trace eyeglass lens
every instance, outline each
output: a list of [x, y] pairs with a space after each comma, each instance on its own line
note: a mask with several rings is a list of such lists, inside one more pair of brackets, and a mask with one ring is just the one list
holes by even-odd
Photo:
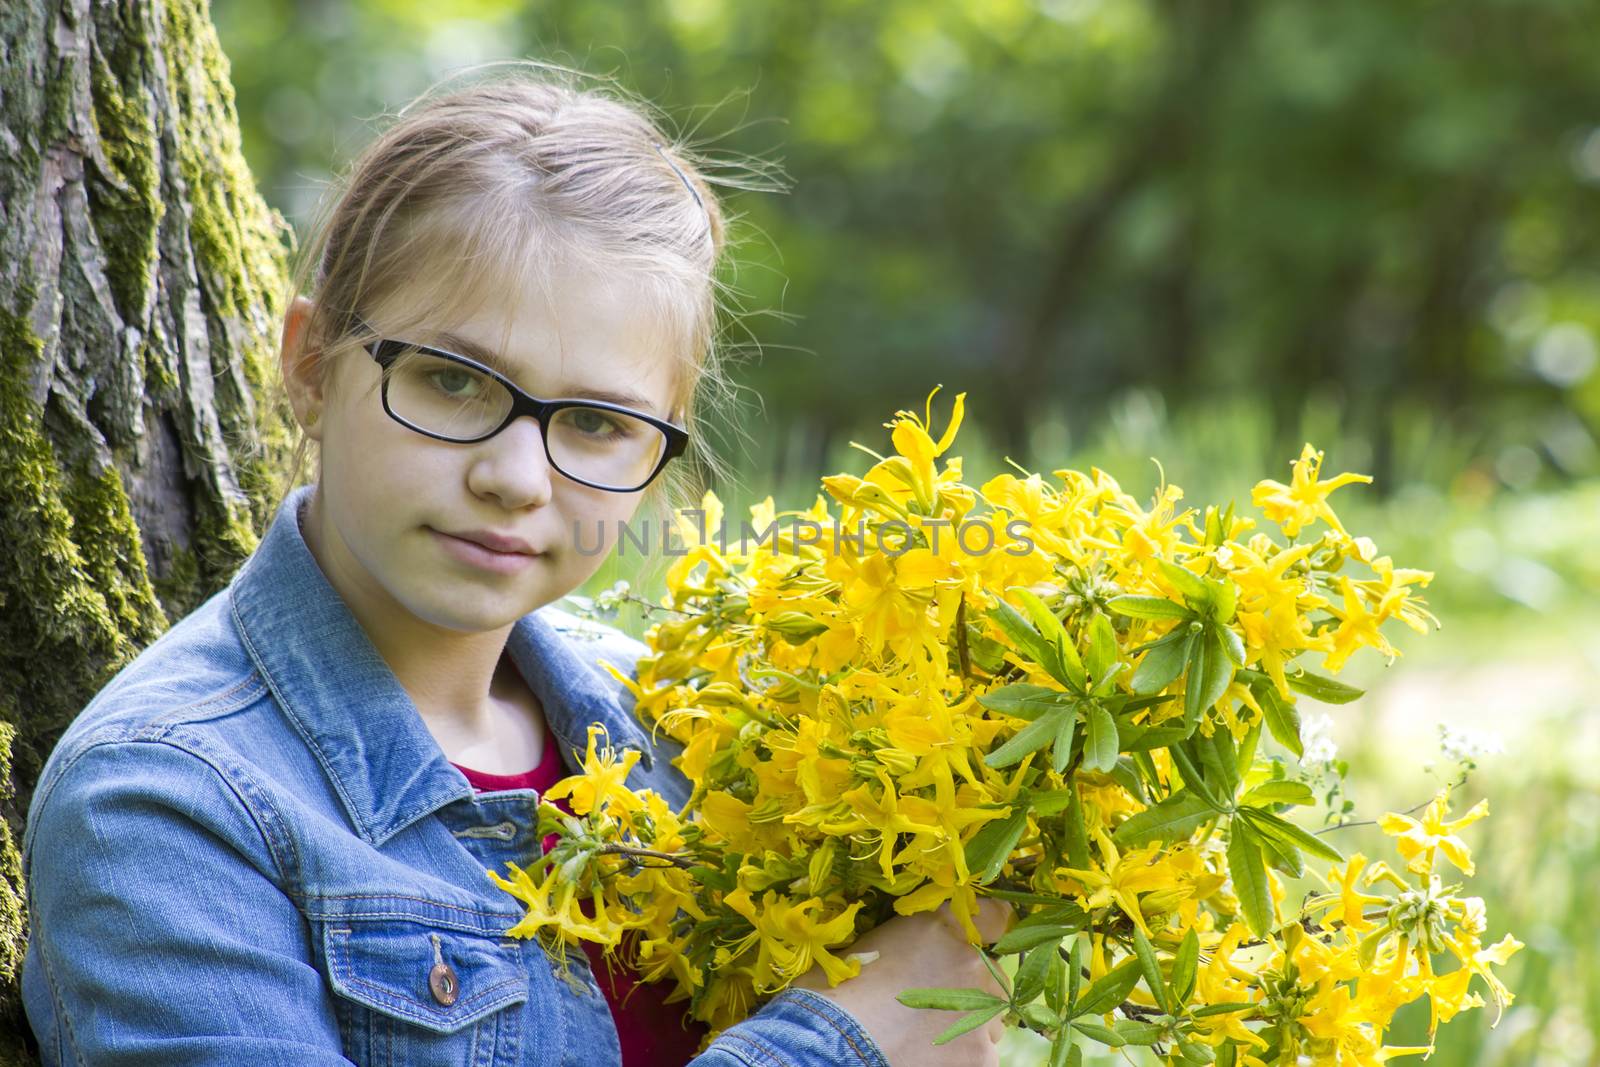
[[[410, 349], [391, 365], [386, 394], [392, 413], [413, 426], [439, 436], [462, 441], [478, 440], [500, 426], [513, 406], [513, 394], [496, 379], [457, 362]], [[667, 443], [665, 433], [647, 421], [606, 408], [575, 406], [561, 408], [550, 416], [545, 432], [549, 462], [566, 475], [600, 486], [630, 489], [643, 485], [655, 471]]]

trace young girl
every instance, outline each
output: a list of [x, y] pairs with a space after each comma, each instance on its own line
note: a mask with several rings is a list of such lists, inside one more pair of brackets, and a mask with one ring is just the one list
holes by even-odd
[[[150, 646], [91, 702], [56, 745], [34, 794], [23, 844], [32, 933], [23, 973], [24, 1004], [46, 1065], [593, 1065], [686, 1063], [699, 1038], [652, 987], [625, 992], [577, 957], [564, 977], [535, 942], [503, 937], [522, 909], [485, 874], [536, 855], [531, 799], [570, 769], [592, 722], [643, 754], [631, 782], [682, 803], [688, 784], [631, 717], [628, 697], [597, 663], [632, 664], [642, 645], [547, 606], [578, 587], [688, 442], [696, 395], [716, 380], [710, 362], [724, 221], [708, 183], [639, 108], [550, 71], [497, 77], [413, 105], [360, 156], [306, 254], [282, 331], [281, 364], [290, 405], [319, 459], [316, 482], [288, 494], [257, 550], [228, 586]], [[997, 1024], [935, 1049], [930, 1040], [949, 1020], [899, 1006], [894, 994], [909, 986], [987, 986], [993, 982], [947, 913], [894, 919], [858, 943], [879, 958], [835, 989], [813, 973], [713, 1041], [695, 1065], [995, 1064]]]

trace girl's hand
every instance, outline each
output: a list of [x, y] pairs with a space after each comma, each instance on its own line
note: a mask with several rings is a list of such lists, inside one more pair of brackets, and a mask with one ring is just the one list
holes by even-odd
[[[828, 997], [853, 1016], [880, 1047], [892, 1067], [999, 1067], [998, 1043], [1004, 1030], [1000, 1017], [944, 1045], [933, 1046], [933, 1038], [966, 1013], [907, 1008], [894, 998], [905, 989], [922, 987], [979, 988], [999, 996], [1005, 995], [966, 937], [947, 903], [935, 912], [895, 917], [864, 935], [848, 950], [852, 953], [877, 951], [878, 959], [862, 965], [861, 974], [832, 988], [816, 966], [792, 984]], [[980, 899], [975, 924], [988, 943], [1003, 934], [1012, 910], [996, 899]]]

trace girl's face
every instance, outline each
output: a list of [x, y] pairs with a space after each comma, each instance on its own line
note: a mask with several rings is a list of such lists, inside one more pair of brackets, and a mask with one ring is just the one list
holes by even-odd
[[[306, 432], [321, 444], [316, 536], [321, 564], [341, 571], [336, 585], [354, 585], [370, 603], [396, 602], [417, 619], [452, 631], [483, 632], [508, 625], [523, 615], [570, 592], [594, 573], [615, 541], [620, 523], [632, 518], [642, 494], [594, 489], [568, 479], [550, 466], [536, 421], [522, 416], [489, 440], [464, 445], [430, 438], [395, 421], [384, 411], [380, 397], [381, 369], [365, 350], [355, 349], [329, 362], [322, 391], [302, 403], [319, 414]], [[474, 345], [498, 357], [502, 372], [534, 397], [605, 399], [662, 418], [673, 417], [674, 358], [626, 273], [578, 273], [553, 269], [550, 296], [488, 302], [474, 316], [435, 324], [426, 335], [399, 338], [478, 358]], [[522, 555], [489, 554], [469, 543], [468, 537], [518, 539], [533, 551]], [[367, 316], [372, 328], [387, 337], [381, 308]]]

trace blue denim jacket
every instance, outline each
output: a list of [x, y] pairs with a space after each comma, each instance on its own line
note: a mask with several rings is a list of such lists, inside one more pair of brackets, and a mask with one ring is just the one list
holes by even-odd
[[[523, 909], [485, 874], [536, 855], [530, 789], [479, 794], [447, 759], [405, 692], [309, 553], [296, 520], [309, 488], [287, 498], [257, 550], [230, 584], [137, 656], [76, 718], [52, 752], [31, 802], [23, 844], [31, 929], [21, 992], [46, 1065], [375, 1065], [593, 1067], [621, 1062], [615, 1026], [581, 952], [571, 954], [574, 983], [560, 977], [536, 942], [504, 937]], [[688, 784], [630, 715], [631, 698], [596, 662], [631, 667], [644, 646], [623, 634], [547, 607], [518, 620], [507, 650], [538, 697], [569, 766], [592, 721], [604, 723], [614, 744], [643, 752], [631, 781], [681, 803]], [[850, 1014], [814, 992], [788, 989], [693, 1060], [696, 1067], [887, 1066], [881, 1052]]]

